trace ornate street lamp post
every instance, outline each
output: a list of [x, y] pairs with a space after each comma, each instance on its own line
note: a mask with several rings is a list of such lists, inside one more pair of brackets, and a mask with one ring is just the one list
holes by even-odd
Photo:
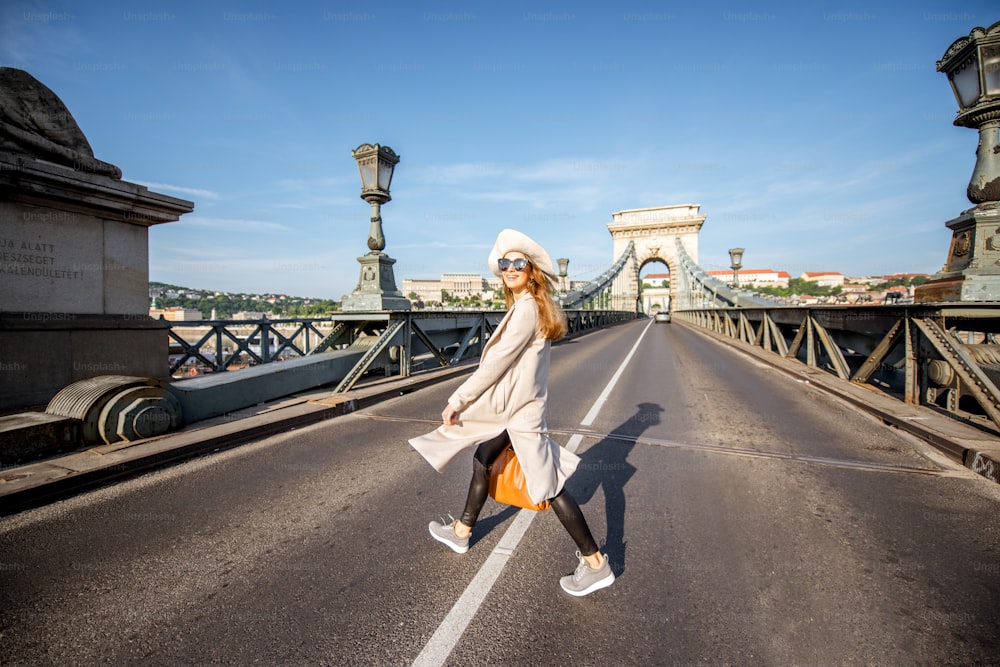
[[1000, 21], [988, 29], [974, 28], [969, 36], [955, 41], [937, 64], [937, 70], [947, 74], [960, 108], [953, 124], [979, 130], [979, 143], [977, 151], [977, 162], [967, 189], [967, 198], [975, 205], [1000, 201], [1000, 147], [998, 143], [998, 130], [1000, 126]]
[[976, 26], [967, 36], [954, 41], [937, 64], [937, 70], [947, 75], [960, 108], [953, 124], [979, 130], [977, 161], [967, 188], [967, 197], [975, 206], [945, 224], [953, 233], [946, 265], [925, 284], [915, 289], [915, 302], [967, 301], [993, 301], [1000, 299], [1000, 159], [1000, 21], [985, 29]]
[[357, 259], [361, 266], [358, 284], [352, 294], [345, 298], [341, 308], [345, 311], [410, 310], [411, 304], [396, 288], [392, 266], [396, 261], [383, 252], [385, 246], [380, 207], [391, 200], [389, 189], [394, 169], [400, 158], [390, 147], [364, 143], [351, 152], [357, 162], [362, 182], [361, 198], [372, 206], [371, 225], [367, 242], [369, 253]]
[[558, 258], [557, 262], [559, 269], [559, 273], [560, 283], [559, 292], [561, 296], [565, 296], [568, 292], [568, 265], [570, 260], [567, 258]]
[[731, 268], [733, 271], [733, 284], [735, 288], [739, 287], [738, 273], [740, 268], [742, 268], [742, 257], [744, 252], [744, 248], [733, 248], [728, 251], [731, 259]]

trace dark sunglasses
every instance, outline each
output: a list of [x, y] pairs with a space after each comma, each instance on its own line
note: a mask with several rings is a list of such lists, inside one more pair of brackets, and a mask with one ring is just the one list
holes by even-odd
[[525, 270], [529, 264], [528, 260], [524, 258], [511, 259], [505, 258], [500, 258], [498, 261], [499, 270], [506, 271], [512, 266], [514, 270], [520, 272]]

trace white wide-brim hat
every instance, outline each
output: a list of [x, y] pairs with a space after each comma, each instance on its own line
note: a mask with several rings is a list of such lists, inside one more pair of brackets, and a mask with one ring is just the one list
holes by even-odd
[[550, 256], [541, 245], [523, 233], [512, 229], [503, 229], [499, 234], [489, 255], [488, 262], [490, 268], [495, 275], [502, 276], [497, 261], [509, 252], [515, 251], [524, 254], [534, 266], [538, 267], [547, 277], [552, 284], [558, 284], [557, 272]]

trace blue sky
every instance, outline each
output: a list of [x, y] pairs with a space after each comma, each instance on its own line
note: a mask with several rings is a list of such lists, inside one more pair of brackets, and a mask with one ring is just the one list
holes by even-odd
[[150, 279], [191, 287], [340, 299], [354, 288], [370, 224], [351, 150], [366, 141], [391, 146], [401, 157], [383, 215], [388, 254], [396, 259], [395, 278], [436, 278], [445, 271], [488, 273], [485, 258], [498, 230], [511, 226], [534, 236], [555, 257], [569, 257], [572, 279], [593, 278], [612, 262], [611, 215], [622, 209], [695, 203], [707, 217], [700, 239], [699, 263], [708, 270], [729, 267], [728, 247], [745, 246], [744, 267], [857, 275], [939, 271], [951, 236], [944, 223], [971, 206], [964, 194], [975, 163], [976, 131], [951, 125], [958, 105], [935, 63], [955, 39], [1000, 20], [996, 1], [747, 2], [380, 2], [36, 2], [7, 0], [0, 11], [0, 64], [26, 70], [62, 97], [99, 157], [122, 168], [125, 179], [195, 202], [195, 212], [150, 231]]

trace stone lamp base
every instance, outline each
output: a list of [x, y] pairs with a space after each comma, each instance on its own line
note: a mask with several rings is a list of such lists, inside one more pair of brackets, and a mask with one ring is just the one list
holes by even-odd
[[344, 298], [341, 309], [346, 312], [397, 311], [411, 309], [411, 302], [397, 289], [392, 266], [396, 261], [383, 253], [375, 252], [357, 258], [360, 265], [360, 276], [358, 284], [352, 294]]
[[945, 302], [971, 302], [1000, 301], [1000, 206], [996, 202], [978, 206], [947, 222], [946, 226], [953, 231], [948, 260], [944, 268], [923, 285], [916, 287], [914, 291], [914, 301], [918, 303]]

